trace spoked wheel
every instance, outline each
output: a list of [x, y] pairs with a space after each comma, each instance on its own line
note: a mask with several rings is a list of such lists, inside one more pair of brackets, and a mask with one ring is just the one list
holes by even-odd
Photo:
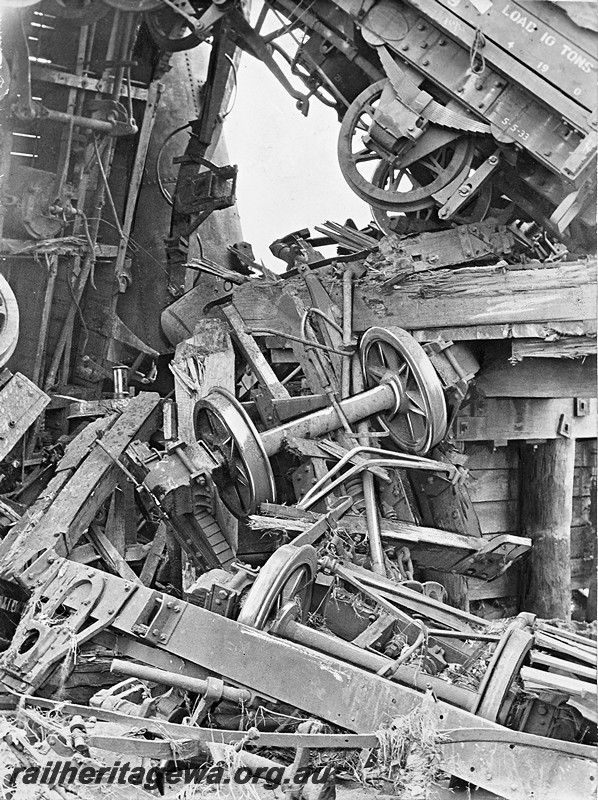
[[299, 620], [305, 621], [310, 608], [313, 586], [313, 581], [317, 571], [317, 553], [311, 545], [296, 547], [290, 543], [282, 546], [272, 555], [261, 569], [246, 597], [238, 618], [239, 622], [262, 630], [273, 619], [284, 604], [292, 600], [300, 607]]
[[[438, 222], [437, 212], [437, 204], [433, 202], [427, 206], [414, 212], [392, 211], [370, 206], [372, 217], [380, 229], [386, 234], [397, 232], [397, 221], [400, 217], [407, 219], [417, 228], [417, 222]], [[493, 192], [491, 184], [485, 184], [478, 194], [451, 219], [451, 223], [467, 224], [483, 221], [489, 214]]]
[[274, 479], [271, 467], [258, 432], [243, 408], [231, 394], [223, 389], [217, 388], [210, 391], [208, 396], [198, 401], [194, 413], [195, 434], [197, 439], [205, 442], [221, 464], [212, 474], [222, 500], [226, 506], [237, 518], [242, 519], [255, 512], [262, 502], [274, 502], [276, 497]]
[[203, 40], [195, 33], [187, 20], [166, 5], [153, 11], [146, 13], [144, 19], [151, 36], [155, 43], [162, 49], [168, 52], [178, 52], [190, 49], [200, 44]]
[[338, 158], [342, 174], [355, 193], [365, 201], [376, 207], [392, 211], [417, 211], [435, 204], [431, 195], [450, 183], [459, 173], [467, 168], [473, 157], [473, 146], [465, 136], [448, 142], [414, 162], [408, 162], [402, 153], [410, 144], [406, 139], [397, 139], [392, 152], [376, 147], [369, 138], [377, 107], [387, 81], [383, 80], [373, 84], [358, 96], [348, 109], [342, 121], [338, 144]]
[[0, 274], [0, 367], [2, 367], [11, 357], [16, 347], [19, 336], [19, 310], [16, 298], [7, 280]]
[[415, 454], [424, 454], [444, 438], [447, 428], [447, 416], [445, 398], [440, 380], [431, 362], [423, 349], [408, 332], [398, 327], [386, 328], [377, 327], [368, 329], [362, 338], [360, 346], [361, 362], [367, 389], [378, 385], [386, 373], [390, 372], [400, 383], [400, 401], [397, 411], [377, 417], [380, 423], [400, 449]]
[[377, 206], [382, 209], [393, 213], [401, 212], [406, 213], [434, 211], [438, 204], [432, 195], [447, 185], [460, 173], [466, 175], [473, 157], [473, 150], [470, 143], [463, 137], [443, 145], [414, 162], [407, 163], [407, 159], [398, 158], [392, 162], [380, 162], [373, 173], [372, 185], [385, 194], [388, 200], [381, 199]]

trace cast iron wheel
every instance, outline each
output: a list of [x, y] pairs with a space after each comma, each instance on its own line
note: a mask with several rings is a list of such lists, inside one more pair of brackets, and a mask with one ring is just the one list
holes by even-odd
[[[400, 211], [392, 211], [370, 206], [373, 219], [382, 232], [386, 234], [395, 233], [394, 224], [396, 218], [402, 216], [417, 220], [432, 220], [438, 222], [436, 212], [437, 204], [433, 202], [427, 206], [417, 211], [410, 212]], [[457, 214], [451, 219], [451, 223], [467, 224], [483, 221], [489, 214], [493, 192], [491, 184], [485, 184], [477, 195]]]
[[167, 52], [178, 52], [190, 49], [198, 45], [203, 41], [192, 29], [188, 21], [168, 7], [161, 7], [144, 15], [145, 22], [151, 36], [156, 45]]
[[232, 394], [222, 388], [214, 388], [208, 395], [197, 402], [194, 413], [195, 434], [197, 439], [205, 442], [220, 461], [220, 466], [212, 474], [221, 499], [235, 517], [242, 519], [254, 513], [262, 502], [275, 502], [276, 494], [273, 473], [260, 436], [248, 415]]
[[19, 336], [19, 310], [16, 298], [7, 280], [0, 274], [0, 367], [2, 367], [11, 357], [16, 347]]
[[373, 84], [358, 96], [348, 109], [342, 121], [338, 143], [338, 158], [342, 174], [353, 191], [365, 201], [376, 207], [392, 211], [419, 211], [435, 203], [431, 195], [448, 184], [472, 163], [474, 145], [464, 136], [445, 144], [413, 163], [402, 166], [401, 146], [406, 144], [406, 140], [396, 140], [395, 151], [384, 154], [363, 140], [363, 134], [367, 134], [372, 126], [377, 105], [387, 81], [382, 80]]
[[313, 588], [313, 581], [317, 571], [317, 555], [315, 549], [309, 544], [298, 547], [287, 543], [273, 553], [258, 574], [243, 603], [238, 622], [263, 630], [268, 622], [272, 621], [282, 606], [290, 600], [297, 602], [300, 610], [299, 621], [305, 622], [310, 608]]
[[366, 387], [371, 388], [378, 385], [387, 373], [391, 373], [400, 383], [400, 401], [398, 410], [377, 417], [380, 423], [401, 450], [415, 454], [424, 454], [444, 438], [447, 428], [447, 416], [445, 398], [440, 380], [430, 360], [423, 349], [407, 331], [397, 327], [386, 328], [374, 327], [365, 332], [360, 344], [360, 356]]

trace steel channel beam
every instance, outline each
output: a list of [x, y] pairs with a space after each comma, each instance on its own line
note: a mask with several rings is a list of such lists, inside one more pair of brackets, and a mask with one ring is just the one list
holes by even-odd
[[[289, 704], [350, 731], [363, 733], [377, 730], [386, 719], [407, 714], [420, 707], [423, 693], [367, 672], [356, 666], [241, 624], [179, 600], [178, 621], [165, 642], [155, 641], [156, 647], [191, 661], [228, 681]], [[595, 783], [595, 748], [559, 742], [510, 730], [477, 717], [469, 712], [439, 700], [432, 705], [439, 731], [477, 730], [474, 740], [440, 743], [442, 769], [510, 800], [529, 800], [533, 796], [545, 800], [591, 800]], [[114, 620], [112, 627], [128, 635], [155, 593], [139, 586], [135, 593]], [[112, 576], [105, 576], [108, 581], [120, 580]]]
[[[63, 582], [77, 582], [81, 577], [102, 582], [102, 599], [90, 609], [87, 621], [96, 631], [111, 629], [148, 644], [146, 659], [161, 653], [182, 658], [231, 683], [291, 705], [352, 732], [372, 733], [388, 720], [421, 709], [423, 694], [340, 660], [243, 625], [229, 619], [142, 586], [132, 586], [121, 578], [53, 556], [49, 550], [21, 578], [24, 586], [46, 593], [58, 592]], [[441, 769], [510, 800], [530, 800], [533, 796], [548, 800], [591, 800], [595, 786], [595, 748], [512, 731], [438, 699], [427, 706], [440, 732], [448, 733], [446, 741], [439, 742]], [[63, 562], [58, 574], [44, 582], [44, 573], [57, 567], [49, 562]], [[4, 666], [8, 683], [19, 676], [11, 676], [9, 661]]]
[[[267, 455], [271, 456], [280, 451], [283, 445], [284, 440], [290, 437], [315, 438], [340, 428], [342, 424], [336, 411], [333, 407], [328, 407], [260, 434]], [[394, 407], [397, 398], [394, 390], [390, 384], [382, 384], [372, 389], [341, 401], [340, 406], [347, 418], [348, 422], [352, 424], [368, 417], [379, 414]]]
[[[275, 630], [275, 635], [301, 645], [318, 651], [376, 673], [382, 669], [392, 668], [392, 659], [366, 650], [348, 642], [292, 620], [290, 620]], [[408, 666], [399, 666], [389, 680], [423, 691], [430, 686], [439, 698], [466, 710], [472, 710], [478, 703], [478, 697], [475, 692], [450, 684], [443, 680]]]
[[[487, 63], [501, 71], [512, 83], [529, 97], [539, 98], [547, 106], [568, 119], [575, 127], [584, 132], [588, 133], [590, 114], [569, 97], [552, 85], [526, 65], [518, 61], [491, 40], [487, 39], [484, 50], [484, 55]], [[409, 0], [409, 5], [427, 17], [437, 30], [448, 35], [470, 51], [474, 44], [476, 30], [473, 25], [435, 0]], [[355, 19], [359, 18], [361, 7], [361, 0], [333, 0], [336, 5]], [[472, 111], [478, 116], [478, 110], [471, 106]], [[395, 52], [399, 51], [389, 43]], [[455, 97], [462, 103], [461, 97]]]

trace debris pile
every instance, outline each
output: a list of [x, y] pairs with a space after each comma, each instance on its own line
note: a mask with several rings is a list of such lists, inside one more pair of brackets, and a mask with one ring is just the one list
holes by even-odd
[[[437, 340], [424, 347], [398, 326], [373, 327], [355, 336], [352, 295], [388, 278], [371, 267], [377, 249], [335, 264], [326, 274], [299, 251], [291, 275], [242, 283], [212, 318], [198, 319], [193, 337], [179, 345], [172, 366], [174, 397], [163, 399], [155, 392], [129, 393], [120, 368], [115, 368], [113, 397], [96, 402], [71, 401], [78, 426], [45, 454], [26, 482], [4, 497], [5, 534], [0, 547], [0, 572], [5, 593], [2, 637], [7, 645], [0, 662], [4, 701], [24, 733], [6, 728], [4, 743], [27, 770], [54, 759], [107, 767], [103, 751], [129, 758], [141, 769], [151, 764], [159, 787], [182, 769], [233, 764], [251, 773], [276, 769], [288, 797], [329, 797], [335, 774], [308, 789], [293, 781], [294, 770], [323, 765], [319, 751], [333, 752], [339, 780], [350, 775], [418, 798], [444, 773], [510, 797], [520, 749], [543, 762], [549, 748], [558, 792], [588, 793], [593, 767], [595, 644], [592, 639], [541, 623], [530, 612], [496, 623], [450, 603], [446, 586], [427, 573], [493, 580], [509, 571], [530, 551], [531, 539], [514, 535], [478, 536], [424, 525], [417, 498], [429, 488], [470, 509], [468, 472], [447, 432], [480, 367], [468, 346]], [[18, 373], [3, 384], [9, 451], [51, 399]], [[244, 294], [275, 293], [267, 330], [243, 319]], [[25, 492], [36, 498], [25, 508], [18, 502]], [[500, 776], [494, 758], [511, 766]], [[538, 780], [531, 770], [521, 785]]]
[[[216, 796], [323, 800], [388, 794], [408, 800], [437, 800], [479, 793], [509, 800], [591, 800], [596, 791], [596, 631], [587, 594], [595, 590], [596, 452], [594, 191], [596, 146], [589, 81], [595, 37], [581, 15], [551, 3], [524, 6], [430, 0], [264, 4], [254, 29], [238, 3], [157, 0], [9, 0], [2, 22], [10, 86], [3, 97], [0, 160], [0, 672], [2, 793], [6, 798]], [[282, 235], [269, 248], [285, 272], [271, 272], [242, 239], [235, 208], [237, 167], [228, 164], [222, 134], [241, 48], [263, 61], [307, 114], [311, 97], [335, 108], [340, 118], [339, 167], [351, 189], [372, 209], [373, 222], [364, 230], [334, 221]], [[570, 624], [572, 588], [587, 605]], [[302, 90], [288, 79], [274, 55], [283, 57]]]

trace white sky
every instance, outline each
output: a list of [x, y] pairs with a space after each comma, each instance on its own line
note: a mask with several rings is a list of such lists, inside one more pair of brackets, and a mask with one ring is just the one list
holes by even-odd
[[[344, 181], [337, 162], [336, 147], [339, 128], [336, 112], [313, 98], [310, 102], [309, 116], [305, 119], [295, 106], [295, 100], [284, 90], [265, 65], [247, 54], [243, 54], [238, 72], [238, 92], [233, 109], [227, 118], [224, 129], [230, 163], [239, 165], [237, 189], [238, 206], [244, 239], [252, 244], [257, 260], [262, 259], [267, 266], [279, 270], [284, 262], [273, 258], [268, 248], [272, 241], [296, 230], [307, 227], [317, 236], [314, 226], [329, 220], [342, 223], [350, 216], [359, 227], [364, 227], [371, 218], [369, 207], [352, 192]], [[302, 86], [299, 79], [291, 77], [290, 70], [286, 70], [295, 86]]]

